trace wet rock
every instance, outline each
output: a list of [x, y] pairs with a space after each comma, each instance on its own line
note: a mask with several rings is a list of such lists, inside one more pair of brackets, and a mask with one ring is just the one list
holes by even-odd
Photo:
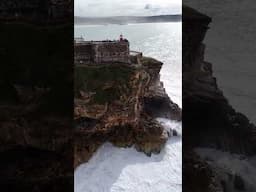
[[173, 136], [178, 136], [178, 134], [176, 130], [174, 128], [173, 132]]
[[215, 173], [208, 164], [204, 161], [190, 148], [186, 148], [183, 154], [184, 154], [183, 161], [183, 178], [187, 178], [183, 180], [184, 191], [193, 192], [224, 192], [222, 189], [221, 185], [216, 180], [216, 175]]
[[234, 185], [235, 189], [242, 191], [245, 191], [245, 186], [244, 181], [242, 177], [238, 175], [235, 175], [234, 180]]
[[178, 105], [172, 102], [167, 95], [153, 95], [150, 97], [146, 97], [144, 98], [144, 102], [145, 112], [149, 114], [151, 116], [156, 118], [158, 117], [167, 118], [169, 119], [181, 121], [181, 110]]

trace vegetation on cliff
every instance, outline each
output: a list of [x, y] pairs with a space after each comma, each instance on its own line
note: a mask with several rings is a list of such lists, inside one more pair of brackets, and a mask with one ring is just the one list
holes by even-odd
[[[94, 65], [79, 65], [75, 66], [75, 107], [74, 111], [76, 123], [75, 156], [75, 166], [88, 160], [98, 147], [104, 142], [109, 141], [117, 146], [126, 147], [134, 145], [138, 151], [142, 151], [148, 155], [152, 153], [159, 153], [161, 149], [168, 137], [167, 133], [159, 123], [154, 119], [156, 113], [160, 118], [165, 113], [172, 113], [171, 117], [177, 117], [181, 115], [178, 105], [172, 111], [170, 105], [171, 101], [165, 92], [162, 83], [160, 83], [159, 73], [162, 65], [162, 63], [152, 58], [143, 57], [140, 64], [130, 65], [119, 63], [113, 63]], [[155, 109], [150, 107], [153, 102], [157, 103], [158, 101], [163, 103], [166, 108], [161, 108]], [[162, 110], [163, 114], [157, 113]]]
[[131, 88], [129, 84], [130, 78], [135, 71], [135, 70], [129, 67], [120, 65], [109, 67], [102, 64], [102, 66], [91, 66], [93, 67], [77, 66], [75, 68], [75, 96], [78, 98], [82, 91], [86, 93], [93, 93], [93, 99], [90, 101], [93, 103], [103, 104], [111, 101], [116, 100], [123, 94], [128, 94]]

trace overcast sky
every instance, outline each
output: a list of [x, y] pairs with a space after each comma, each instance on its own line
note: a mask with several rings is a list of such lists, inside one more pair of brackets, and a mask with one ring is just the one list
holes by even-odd
[[95, 17], [118, 16], [143, 16], [147, 15], [176, 14], [181, 14], [181, 0], [75, 0], [75, 16]]

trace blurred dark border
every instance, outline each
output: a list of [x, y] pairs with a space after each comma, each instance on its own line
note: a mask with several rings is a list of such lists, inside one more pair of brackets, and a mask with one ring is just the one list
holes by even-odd
[[73, 0], [1, 0], [0, 5], [0, 61], [1, 65], [0, 76], [0, 87], [1, 91], [0, 98], [0, 187], [2, 191], [74, 191], [73, 178], [73, 35], [74, 20], [73, 11]]

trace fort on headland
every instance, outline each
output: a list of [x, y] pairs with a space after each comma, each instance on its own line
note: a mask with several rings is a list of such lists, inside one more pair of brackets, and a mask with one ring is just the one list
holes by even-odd
[[121, 34], [119, 40], [115, 40], [111, 41], [110, 40], [98, 41], [85, 41], [82, 37], [80, 38], [75, 38], [74, 43], [74, 55], [75, 55], [74, 59], [75, 59], [74, 63], [77, 64], [93, 64], [114, 63], [124, 63], [128, 64], [133, 63], [135, 64], [140, 62], [138, 60], [142, 57], [142, 53], [133, 51], [130, 51], [129, 42], [128, 40], [124, 38]]

